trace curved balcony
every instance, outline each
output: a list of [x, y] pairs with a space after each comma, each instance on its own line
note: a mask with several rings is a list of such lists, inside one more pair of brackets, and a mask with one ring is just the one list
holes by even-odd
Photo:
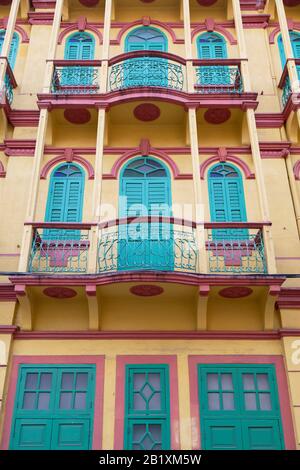
[[[0, 59], [4, 59], [7, 61], [7, 65], [5, 78], [3, 90], [4, 92], [4, 99], [9, 105], [9, 107], [12, 103], [13, 99], [13, 89], [17, 87], [17, 83], [10, 65], [6, 57], [0, 57]], [[3, 97], [1, 101], [3, 102]]]
[[[290, 97], [292, 94], [292, 89], [289, 76], [288, 69], [287, 64], [288, 66], [288, 61], [292, 59], [288, 59], [283, 70], [278, 87], [282, 90], [281, 97], [282, 104], [283, 108], [285, 107], [288, 102]], [[300, 59], [293, 59], [294, 61], [296, 65], [298, 77], [299, 81], [300, 79]]]
[[173, 54], [163, 52], [149, 51], [138, 51], [134, 52], [122, 54], [111, 59], [109, 63], [110, 67], [109, 76], [109, 91], [117, 91], [130, 88], [143, 87], [160, 87], [180, 91], [186, 91], [185, 60]]
[[239, 94], [243, 93], [243, 84], [241, 72], [241, 59], [202, 59], [200, 60], [194, 60], [193, 64], [195, 68], [195, 73], [196, 77], [195, 82], [195, 91], [202, 94]]
[[100, 83], [100, 73], [101, 61], [89, 60], [54, 60], [54, 68], [51, 85], [51, 93], [61, 95], [87, 95], [99, 93]]

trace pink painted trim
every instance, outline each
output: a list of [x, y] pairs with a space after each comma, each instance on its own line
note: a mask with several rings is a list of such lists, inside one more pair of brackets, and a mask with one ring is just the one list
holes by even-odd
[[[153, 26], [157, 26], [165, 30], [170, 36], [174, 44], [184, 44], [184, 40], [182, 39], [178, 39], [173, 29], [168, 23], [159, 21], [160, 20], [155, 20], [151, 18], [149, 18], [149, 25]], [[134, 28], [132, 27], [143, 25], [143, 19], [139, 19], [129, 23], [124, 24], [119, 31], [116, 39], [112, 39], [110, 42], [111, 45], [118, 45], [121, 43], [123, 36], [128, 30]]]
[[[77, 23], [75, 24], [74, 22], [74, 24], [66, 26], [60, 33], [58, 39], [58, 44], [61, 44], [65, 36], [74, 31], [78, 31], [79, 32]], [[85, 29], [85, 30], [93, 32], [98, 38], [100, 46], [103, 42], [103, 38], [102, 34], [97, 27], [89, 23], [87, 23]]]
[[180, 437], [179, 416], [178, 393], [177, 359], [176, 355], [135, 355], [130, 355], [126, 356], [116, 356], [116, 363], [117, 370], [116, 383], [115, 417], [114, 450], [122, 450], [124, 447], [124, 424], [125, 402], [125, 366], [128, 364], [165, 364], [169, 365], [170, 389], [170, 416], [171, 438], [171, 446], [172, 450], [180, 450]]
[[[186, 60], [183, 58], [177, 55], [172, 53], [155, 51], [150, 51], [146, 50], [146, 51], [141, 50], [141, 51], [130, 52], [122, 53], [116, 56], [115, 56], [109, 60], [109, 64], [110, 66], [124, 61], [130, 59], [140, 57], [152, 57], [165, 58], [181, 64], [186, 66]], [[233, 64], [228, 64], [231, 65]]]
[[0, 283], [0, 302], [12, 301], [16, 301], [16, 296], [13, 285], [9, 283]]
[[[231, 33], [224, 27], [218, 24], [214, 23], [213, 30], [220, 33], [221, 34], [228, 40], [231, 45], [233, 45], [237, 44], [237, 41]], [[208, 31], [207, 26], [208, 25], [204, 23], [204, 24], [198, 26], [194, 28], [191, 34], [192, 40], [196, 37], [195, 36], [204, 31]]]
[[3, 177], [7, 176], [6, 175], [6, 171], [5, 171], [3, 163], [0, 161], [0, 178]]
[[300, 180], [300, 160], [298, 160], [295, 164], [293, 168], [294, 174], [296, 180]]
[[230, 355], [198, 356], [190, 355], [188, 359], [189, 363], [190, 393], [192, 432], [192, 450], [196, 450], [201, 448], [200, 424], [199, 405], [198, 375], [197, 366], [199, 364], [251, 364], [274, 364], [275, 366], [278, 389], [283, 431], [285, 440], [285, 448], [288, 450], [295, 450], [296, 446], [294, 429], [293, 425], [286, 373], [282, 356], [268, 355], [264, 356], [252, 355], [254, 356], [239, 355]]
[[15, 127], [37, 127], [39, 122], [39, 117], [40, 111], [38, 110], [28, 110], [14, 109], [9, 111], [8, 115], [8, 119], [11, 124]]
[[[26, 31], [18, 24], [16, 24], [15, 27], [15, 31], [18, 32], [21, 37], [21, 42], [24, 43], [29, 43], [29, 37]], [[0, 22], [0, 29], [6, 30], [7, 26], [7, 21], [6, 21], [3, 19], [1, 19]]]
[[[234, 163], [241, 168], [244, 174], [246, 179], [255, 179], [255, 175], [251, 171], [247, 164], [242, 160], [238, 157], [237, 157], [230, 155], [226, 155], [226, 162], [228, 161]], [[209, 166], [216, 162], [221, 162], [222, 160], [219, 154], [211, 157], [205, 161], [200, 165], [200, 171], [201, 179], [204, 179], [205, 173], [205, 172]]]
[[9, 444], [15, 400], [18, 375], [19, 365], [24, 364], [96, 364], [96, 377], [94, 403], [93, 438], [92, 448], [95, 450], [101, 449], [102, 443], [103, 400], [104, 376], [104, 366], [105, 356], [95, 355], [68, 356], [64, 355], [60, 356], [42, 355], [44, 356], [14, 356], [13, 358], [8, 393], [6, 398], [4, 424], [2, 437], [2, 441], [0, 447], [3, 450], [9, 448]]
[[[66, 154], [59, 156], [51, 160], [45, 164], [41, 171], [40, 178], [41, 179], [46, 179], [49, 171], [52, 168], [59, 163], [67, 161], [66, 156]], [[83, 166], [84, 166], [88, 174], [88, 178], [89, 180], [94, 179], [94, 170], [92, 164], [87, 160], [85, 158], [78, 155], [73, 155], [72, 160], [73, 161], [79, 163]]]

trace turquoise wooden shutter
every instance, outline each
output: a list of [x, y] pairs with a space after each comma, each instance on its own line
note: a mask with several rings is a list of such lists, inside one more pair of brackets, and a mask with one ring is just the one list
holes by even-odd
[[[9, 53], [8, 58], [9, 63], [12, 69], [14, 68], [16, 60], [19, 43], [19, 38], [18, 34], [14, 33], [12, 39]], [[1, 52], [4, 40], [5, 32], [6, 31], [2, 31], [1, 33], [0, 31], [0, 54]]]
[[74, 181], [73, 182], [71, 178], [68, 182], [65, 199], [66, 199], [65, 204], [64, 221], [69, 222], [80, 222], [82, 213], [83, 183], [82, 178], [78, 181]]
[[[203, 33], [198, 39], [197, 46], [198, 44], [198, 55], [199, 59], [204, 59], [208, 60], [215, 59], [227, 59], [227, 54], [226, 45], [222, 37], [214, 33]], [[214, 65], [210, 66], [201, 66], [198, 71], [199, 81], [199, 85], [226, 85], [230, 84], [230, 70], [228, 66], [221, 66]]]
[[46, 222], [63, 222], [64, 216], [65, 210], [64, 212], [66, 199], [67, 180], [62, 180], [58, 181], [52, 180], [50, 184], [50, 189], [46, 213]]

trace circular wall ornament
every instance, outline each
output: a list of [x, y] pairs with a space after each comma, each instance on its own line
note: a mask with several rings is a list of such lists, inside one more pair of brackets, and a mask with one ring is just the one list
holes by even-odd
[[202, 6], [211, 6], [217, 2], [217, 0], [197, 0], [197, 3]]
[[235, 286], [231, 287], [225, 288], [220, 291], [219, 290], [219, 295], [225, 298], [241, 298], [246, 297], [252, 294], [253, 290], [251, 288], [242, 286]]
[[284, 5], [288, 7], [292, 7], [296, 6], [300, 4], [300, 0], [283, 0]]
[[45, 289], [44, 290], [43, 292], [46, 296], [59, 299], [65, 299], [74, 297], [78, 294], [77, 293], [76, 291], [70, 288], [64, 287], [49, 287]]
[[162, 294], [164, 290], [162, 287], [154, 285], [137, 285], [130, 288], [130, 292], [135, 295], [140, 296], [147, 297], [156, 296]]
[[231, 114], [230, 110], [226, 108], [210, 108], [204, 113], [204, 117], [207, 122], [211, 124], [221, 124], [225, 122], [230, 118]]
[[157, 106], [153, 104], [149, 103], [144, 103], [135, 107], [134, 112], [133, 110], [134, 115], [138, 120], [147, 122], [150, 121], [156, 120], [160, 115], [160, 108]]
[[88, 7], [92, 7], [98, 4], [99, 2], [99, 0], [79, 0], [80, 3], [84, 6]]
[[88, 109], [84, 108], [69, 108], [64, 111], [64, 116], [66, 120], [73, 124], [84, 124], [90, 121], [91, 117], [91, 115]]

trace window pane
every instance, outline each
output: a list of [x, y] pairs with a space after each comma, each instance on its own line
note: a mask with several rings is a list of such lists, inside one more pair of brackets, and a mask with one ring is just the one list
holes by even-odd
[[35, 403], [36, 393], [29, 392], [25, 392], [24, 395], [23, 400], [23, 404], [22, 408], [25, 409], [34, 409], [35, 407]]
[[269, 382], [268, 374], [257, 374], [257, 378], [258, 390], [268, 390], [270, 389]]
[[245, 409], [248, 410], [255, 410], [257, 409], [256, 398], [256, 394], [254, 393], [246, 393], [244, 394], [245, 404]]
[[76, 379], [76, 389], [86, 390], [87, 389], [88, 379], [88, 374], [86, 373], [78, 373]]
[[49, 408], [50, 397], [50, 393], [48, 392], [46, 393], [40, 393], [38, 399], [38, 409], [41, 410], [48, 410]]
[[220, 410], [220, 401], [219, 394], [217, 393], [209, 393], [208, 396], [208, 405], [210, 410]]
[[150, 424], [149, 427], [149, 432], [151, 435], [153, 440], [157, 443], [161, 443], [161, 425], [159, 424]]
[[243, 386], [244, 390], [255, 390], [254, 374], [243, 374]]
[[61, 388], [64, 390], [68, 390], [73, 389], [73, 384], [74, 374], [72, 373], [63, 373], [62, 376], [62, 381]]
[[62, 392], [60, 395], [60, 406], [59, 404], [60, 409], [71, 409], [72, 405], [72, 393], [70, 392]]
[[223, 409], [226, 410], [233, 410], [235, 409], [234, 402], [234, 394], [232, 393], [224, 393], [222, 394], [223, 402]]
[[149, 385], [147, 383], [144, 388], [143, 386], [142, 393], [147, 400], [147, 402], [152, 395], [153, 393], [153, 391]]
[[134, 395], [134, 402], [133, 404], [134, 410], [140, 411], [142, 410], [146, 410], [146, 402], [142, 396], [140, 394], [136, 393]]
[[218, 382], [218, 374], [214, 374], [210, 373], [208, 374], [207, 375], [207, 389], [210, 390], [217, 390], [219, 389]]
[[146, 425], [144, 424], [134, 424], [133, 427], [133, 441], [135, 442], [139, 442], [143, 437], [146, 431]]
[[233, 390], [232, 374], [228, 373], [230, 374], [221, 374], [221, 378], [222, 388], [224, 390]]
[[148, 434], [146, 434], [142, 440], [141, 444], [142, 442], [143, 449], [148, 450], [152, 450], [154, 443], [151, 436]]
[[259, 398], [260, 408], [261, 410], [270, 411], [272, 408], [271, 402], [271, 398], [269, 393], [259, 393]]
[[35, 389], [37, 389], [38, 374], [36, 373], [27, 373], [26, 376], [25, 388], [30, 390]]
[[40, 390], [50, 390], [51, 388], [52, 378], [52, 374], [50, 373], [42, 373], [40, 377], [40, 387], [39, 385]]
[[156, 390], [160, 390], [160, 374], [158, 373], [149, 373], [148, 376], [148, 381], [151, 386]]
[[84, 392], [76, 392], [75, 395], [75, 401], [74, 408], [77, 409], [85, 409], [86, 407], [86, 393]]
[[149, 402], [149, 409], [152, 410], [161, 410], [161, 394], [159, 393], [155, 393], [152, 397]]
[[134, 390], [140, 390], [144, 384], [146, 379], [144, 374], [135, 373], [133, 377], [134, 386]]

